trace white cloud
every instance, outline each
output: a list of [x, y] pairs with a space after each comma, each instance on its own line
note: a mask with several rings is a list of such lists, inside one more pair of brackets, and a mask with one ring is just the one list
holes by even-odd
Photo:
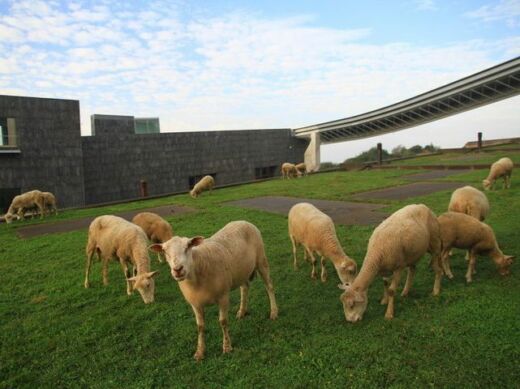
[[501, 0], [494, 5], [486, 5], [465, 14], [468, 17], [478, 19], [487, 22], [499, 22], [504, 21], [511, 27], [518, 27], [520, 24], [519, 20], [520, 18], [520, 0]]
[[417, 9], [427, 11], [434, 11], [438, 9], [437, 5], [435, 0], [414, 0], [415, 6], [416, 4]]

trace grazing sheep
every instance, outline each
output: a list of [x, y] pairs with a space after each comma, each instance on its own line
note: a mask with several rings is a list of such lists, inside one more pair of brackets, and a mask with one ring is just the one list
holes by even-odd
[[303, 176], [307, 175], [307, 173], [306, 164], [302, 162], [303, 163], [296, 164], [295, 167], [297, 171], [298, 176]]
[[298, 175], [298, 170], [297, 170], [295, 165], [287, 162], [282, 164], [281, 169], [282, 177], [280, 178], [285, 179], [285, 178], [289, 179]]
[[439, 224], [435, 215], [429, 208], [422, 204], [412, 204], [405, 207], [395, 212], [375, 229], [369, 241], [366, 255], [359, 273], [352, 284], [337, 285], [345, 291], [340, 298], [343, 304], [346, 321], [353, 322], [361, 320], [366, 309], [368, 301], [367, 291], [370, 285], [378, 274], [385, 275], [393, 274], [390, 284], [385, 278], [384, 285], [385, 289], [381, 304], [387, 304], [385, 319], [392, 319], [394, 315], [394, 295], [398, 287], [402, 271], [408, 267], [406, 283], [401, 295], [407, 296], [412, 285], [416, 265], [420, 258], [428, 251], [432, 256], [432, 265], [436, 275], [433, 291], [433, 295], [438, 295], [440, 291], [440, 283], [442, 276], [442, 269], [440, 264], [441, 244]]
[[500, 274], [504, 276], [510, 273], [510, 267], [513, 262], [514, 256], [504, 255], [498, 246], [494, 233], [491, 227], [471, 216], [455, 212], [446, 212], [438, 217], [439, 224], [441, 229], [442, 249], [442, 264], [445, 274], [450, 278], [454, 278], [449, 265], [449, 252], [452, 247], [469, 250], [469, 262], [466, 277], [468, 283], [472, 281], [472, 276], [475, 272], [475, 266], [476, 256], [479, 254], [487, 254], [495, 263]]
[[270, 302], [270, 319], [277, 319], [278, 311], [261, 233], [254, 225], [245, 221], [235, 221], [229, 223], [208, 239], [199, 236], [191, 238], [181, 237], [173, 237], [165, 243], [151, 245], [150, 249], [157, 252], [164, 252], [168, 263], [171, 268], [171, 275], [178, 283], [182, 293], [194, 312], [198, 328], [198, 343], [194, 359], [199, 360], [204, 358], [205, 350], [204, 327], [205, 329], [204, 310], [205, 305], [219, 304], [219, 320], [223, 333], [223, 353], [232, 351], [231, 341], [228, 332], [228, 320], [229, 298], [230, 291], [240, 286], [241, 302], [237, 314], [237, 318], [245, 317], [247, 310], [247, 299], [249, 284], [256, 272], [260, 274], [266, 287]]
[[291, 208], [288, 215], [288, 229], [293, 248], [294, 269], [297, 269], [297, 259], [296, 254], [297, 248], [297, 244], [302, 244], [304, 247], [305, 258], [307, 253], [311, 256], [312, 267], [311, 278], [316, 279], [316, 260], [312, 252], [317, 252], [321, 257], [321, 279], [324, 283], [327, 278], [327, 274], [325, 266], [325, 257], [330, 258], [342, 283], [351, 282], [355, 277], [357, 266], [355, 262], [345, 254], [337, 238], [334, 224], [331, 218], [313, 205], [309, 203], [298, 203]]
[[[171, 226], [168, 222], [158, 215], [154, 213], [148, 212], [142, 212], [134, 216], [132, 222], [142, 228], [146, 234], [149, 240], [153, 243], [163, 243], [173, 237], [173, 230]], [[158, 252], [158, 261], [162, 263], [162, 254]]]
[[200, 181], [196, 183], [192, 190], [190, 192], [190, 196], [193, 198], [197, 198], [199, 194], [200, 194], [204, 191], [209, 190], [211, 195], [212, 188], [214, 187], [215, 183], [214, 178], [209, 175], [205, 175]]
[[58, 214], [57, 207], [56, 199], [53, 193], [49, 192], [42, 192], [43, 201], [44, 205], [44, 209], [49, 215], [53, 213], [53, 211], [56, 216]]
[[491, 165], [490, 171], [487, 178], [483, 180], [483, 186], [485, 190], [489, 190], [494, 188], [495, 181], [499, 178], [503, 178], [503, 189], [510, 188], [511, 182], [511, 176], [514, 164], [510, 158], [505, 157], [500, 159]]
[[[150, 261], [147, 249], [148, 244], [146, 235], [140, 227], [116, 216], [104, 215], [93, 220], [89, 227], [88, 234], [88, 240], [86, 248], [87, 259], [86, 264], [85, 288], [90, 288], [89, 275], [93, 257], [96, 252], [103, 265], [102, 272], [104, 285], [108, 285], [108, 262], [112, 259], [119, 261], [126, 278], [127, 286], [127, 294], [131, 295], [134, 289], [138, 289], [145, 304], [153, 303], [155, 286], [154, 277], [158, 271], [150, 272]], [[132, 278], [128, 267], [129, 263], [134, 267]]]
[[40, 218], [44, 218], [44, 200], [41, 191], [37, 190], [33, 190], [16, 196], [13, 199], [7, 213], [5, 215], [5, 219], [7, 223], [11, 223], [13, 219], [18, 219], [25, 220], [25, 210], [30, 209], [37, 207], [40, 214]]
[[448, 211], [463, 213], [471, 216], [483, 222], [489, 213], [490, 207], [489, 202], [485, 194], [479, 190], [471, 186], [466, 186], [453, 191], [448, 208]]

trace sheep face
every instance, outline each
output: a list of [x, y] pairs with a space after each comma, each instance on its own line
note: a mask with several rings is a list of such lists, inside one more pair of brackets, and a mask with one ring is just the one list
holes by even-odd
[[362, 320], [365, 311], [367, 306], [368, 301], [367, 292], [365, 291], [359, 291], [354, 289], [348, 284], [340, 284], [337, 286], [345, 292], [339, 297], [343, 305], [345, 317], [348, 322], [356, 322]]
[[6, 223], [10, 224], [13, 220], [18, 220], [21, 218], [16, 214], [7, 213], [4, 217], [6, 222]]
[[357, 266], [355, 262], [348, 258], [346, 258], [342, 260], [340, 264], [337, 268], [337, 272], [340, 279], [343, 284], [347, 284], [352, 282], [354, 279], [356, 274], [357, 268]]
[[155, 271], [153, 272], [149, 272], [142, 274], [136, 276], [128, 279], [128, 280], [132, 282], [132, 288], [137, 290], [140, 294], [145, 304], [153, 303], [154, 301], [155, 282], [153, 277], [159, 272]]
[[493, 182], [487, 179], [485, 179], [482, 181], [483, 187], [485, 190], [489, 190], [492, 189]]
[[205, 238], [199, 236], [191, 238], [181, 237], [174, 237], [162, 244], [155, 244], [150, 246], [150, 249], [156, 252], [164, 254], [171, 270], [172, 277], [177, 281], [182, 281], [189, 277], [193, 267], [192, 248], [201, 244]]
[[496, 263], [499, 274], [503, 276], [506, 276], [510, 274], [510, 268], [513, 262], [514, 256], [507, 255], [503, 255], [501, 259]]
[[189, 193], [192, 198], [196, 198], [198, 197], [197, 193], [193, 190], [191, 190], [190, 193]]

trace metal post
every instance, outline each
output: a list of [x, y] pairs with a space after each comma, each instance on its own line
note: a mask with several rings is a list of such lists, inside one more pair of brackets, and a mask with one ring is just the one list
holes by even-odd
[[147, 184], [146, 180], [141, 180], [140, 183], [140, 193], [141, 197], [148, 197], [148, 191]]
[[480, 151], [482, 147], [482, 132], [478, 132], [478, 151]]
[[377, 143], [377, 151], [378, 165], [381, 166], [382, 164], [382, 143]]

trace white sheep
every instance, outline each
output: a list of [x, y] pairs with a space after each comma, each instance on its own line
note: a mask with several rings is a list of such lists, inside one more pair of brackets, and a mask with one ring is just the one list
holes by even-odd
[[200, 181], [195, 184], [193, 188], [190, 192], [190, 197], [195, 198], [204, 191], [209, 190], [211, 194], [211, 191], [215, 184], [214, 178], [209, 175], [205, 175]]
[[306, 164], [303, 162], [295, 165], [295, 167], [297, 171], [298, 176], [303, 176], [307, 175], [307, 171]]
[[297, 269], [297, 243], [304, 246], [305, 258], [307, 253], [310, 255], [312, 266], [311, 278], [316, 279], [316, 260], [312, 252], [317, 252], [321, 257], [321, 279], [324, 283], [327, 278], [327, 274], [325, 266], [325, 258], [330, 258], [342, 283], [350, 282], [354, 279], [357, 267], [356, 263], [346, 255], [337, 238], [334, 224], [331, 218], [313, 205], [309, 203], [298, 203], [291, 208], [288, 215], [288, 229], [293, 248], [293, 259], [294, 268]]
[[463, 213], [471, 216], [481, 221], [485, 220], [489, 213], [490, 207], [489, 202], [485, 194], [479, 190], [471, 186], [465, 186], [454, 191], [449, 202], [448, 211]]
[[504, 255], [498, 246], [493, 230], [490, 226], [468, 215], [455, 212], [446, 212], [438, 217], [439, 224], [441, 229], [442, 251], [442, 264], [445, 273], [449, 278], [453, 278], [449, 263], [449, 252], [452, 247], [456, 248], [469, 250], [469, 262], [466, 277], [468, 283], [472, 281], [472, 275], [476, 273], [475, 266], [476, 256], [479, 254], [487, 254], [496, 264], [498, 271], [501, 275], [508, 275], [510, 272], [510, 267], [513, 262], [514, 256]]
[[510, 158], [505, 157], [500, 159], [491, 165], [490, 171], [487, 178], [483, 180], [483, 186], [485, 190], [493, 189], [495, 182], [498, 178], [503, 178], [504, 183], [503, 184], [504, 189], [510, 188], [511, 182], [511, 176], [514, 165]]
[[40, 214], [40, 218], [44, 218], [44, 199], [41, 191], [37, 190], [33, 190], [16, 196], [13, 199], [7, 213], [5, 215], [5, 219], [7, 223], [11, 223], [15, 219], [19, 219], [24, 220], [25, 216], [25, 211], [34, 208], [38, 208]]
[[57, 207], [56, 199], [53, 193], [49, 192], [42, 192], [43, 201], [44, 205], [44, 210], [48, 212], [49, 215], [53, 213], [53, 211], [56, 216], [58, 214]]
[[156, 252], [163, 252], [171, 269], [171, 275], [176, 280], [187, 302], [191, 305], [194, 312], [198, 328], [198, 343], [194, 359], [199, 360], [204, 358], [205, 350], [204, 327], [205, 329], [204, 310], [205, 305], [219, 304], [219, 320], [223, 333], [223, 353], [232, 351], [231, 342], [228, 331], [228, 315], [230, 291], [240, 286], [241, 302], [237, 314], [237, 318], [245, 317], [247, 310], [247, 299], [249, 284], [256, 272], [260, 274], [266, 287], [270, 302], [270, 319], [277, 319], [278, 311], [261, 233], [254, 225], [245, 221], [235, 221], [229, 223], [208, 239], [199, 236], [191, 238], [181, 237], [173, 237], [165, 243], [151, 245], [150, 249]]
[[428, 251], [432, 256], [432, 266], [435, 272], [435, 281], [432, 295], [439, 295], [442, 270], [440, 262], [441, 244], [439, 224], [435, 215], [429, 208], [422, 204], [413, 204], [404, 207], [394, 213], [375, 229], [369, 241], [366, 255], [358, 275], [351, 284], [337, 285], [344, 290], [340, 298], [343, 304], [346, 321], [353, 322], [361, 320], [366, 309], [368, 301], [367, 292], [370, 285], [378, 274], [385, 276], [392, 274], [392, 278], [390, 283], [385, 279], [384, 285], [385, 289], [381, 304], [387, 304], [385, 319], [392, 319], [394, 315], [394, 295], [398, 287], [403, 268], [408, 268], [406, 283], [401, 295], [407, 296], [412, 285], [417, 262]]
[[296, 177], [298, 174], [298, 172], [295, 165], [287, 162], [282, 164], [281, 169], [282, 176], [280, 177], [283, 179], [287, 178], [288, 179]]
[[[86, 272], [84, 284], [85, 288], [90, 288], [89, 275], [94, 253], [102, 262], [103, 285], [108, 285], [108, 263], [111, 259], [119, 261], [126, 278], [127, 288], [127, 294], [131, 295], [134, 289], [137, 289], [146, 304], [154, 302], [155, 283], [153, 278], [157, 273], [157, 271], [150, 272], [150, 261], [147, 249], [148, 241], [142, 228], [119, 217], [110, 215], [96, 217], [89, 226], [86, 250], [87, 257], [86, 266]], [[133, 278], [128, 268], [129, 263], [133, 266]]]
[[[134, 216], [132, 223], [136, 224], [142, 228], [146, 234], [149, 240], [153, 243], [163, 243], [173, 237], [173, 230], [171, 225], [165, 220], [160, 216], [154, 213], [148, 212], [141, 212]], [[162, 263], [162, 254], [158, 253], [158, 261]]]

